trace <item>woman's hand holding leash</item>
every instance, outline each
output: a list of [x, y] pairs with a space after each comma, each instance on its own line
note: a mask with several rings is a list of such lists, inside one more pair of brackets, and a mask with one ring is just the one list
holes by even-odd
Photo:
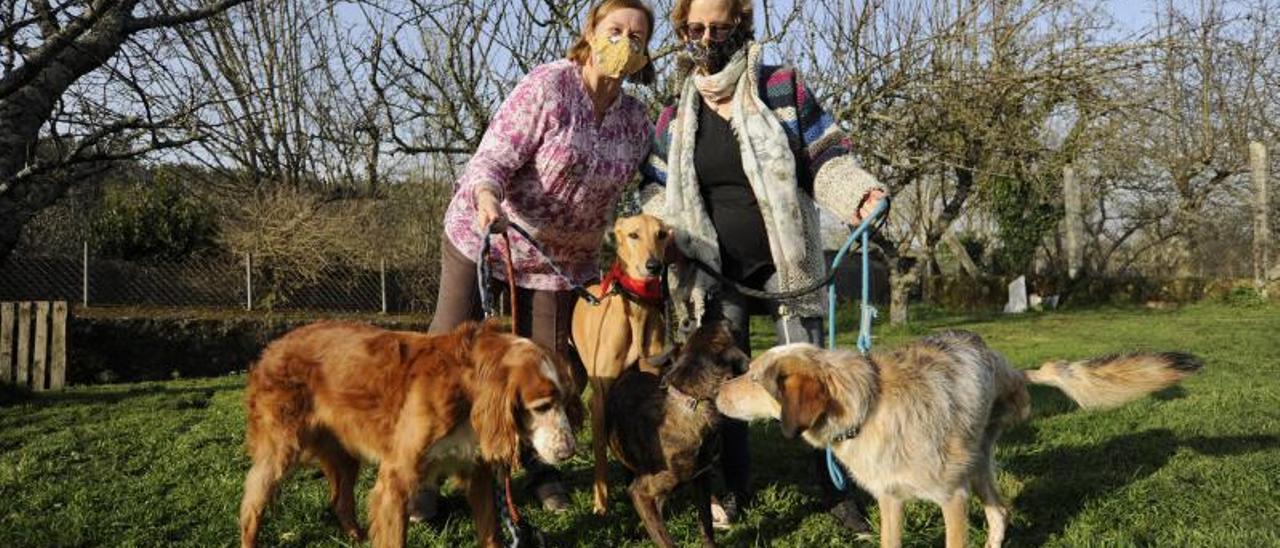
[[881, 201], [886, 197], [886, 193], [880, 189], [874, 189], [867, 192], [860, 203], [860, 206], [854, 217], [852, 224], [856, 226], [873, 213]]
[[504, 233], [508, 225], [508, 220], [500, 205], [500, 201], [492, 189], [482, 187], [477, 189], [474, 194], [476, 205], [476, 230], [479, 234], [487, 231], [497, 234]]

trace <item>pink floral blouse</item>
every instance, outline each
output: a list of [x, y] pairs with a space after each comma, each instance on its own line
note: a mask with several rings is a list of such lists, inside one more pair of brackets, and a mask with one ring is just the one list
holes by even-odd
[[[537, 66], [512, 91], [493, 118], [481, 142], [462, 175], [444, 219], [446, 237], [465, 255], [475, 259], [482, 243], [474, 228], [475, 206], [474, 191], [483, 185], [496, 190], [506, 215], [513, 222], [525, 227], [573, 281], [581, 283], [598, 276], [598, 256], [609, 215], [622, 190], [632, 179], [649, 150], [652, 129], [643, 104], [623, 92], [607, 110], [601, 122], [596, 122], [593, 104], [584, 87], [580, 66], [568, 59]], [[553, 273], [539, 253], [522, 237], [510, 230], [517, 286], [540, 290], [565, 290], [571, 285]], [[494, 237], [491, 258], [494, 274], [505, 278], [505, 269], [494, 255], [507, 253], [500, 237]]]

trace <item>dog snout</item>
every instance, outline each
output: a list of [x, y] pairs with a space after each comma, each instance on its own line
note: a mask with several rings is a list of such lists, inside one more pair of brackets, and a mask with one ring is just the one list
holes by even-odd
[[532, 445], [540, 459], [549, 464], [557, 464], [572, 457], [576, 451], [576, 442], [574, 434], [567, 417], [564, 413], [556, 417], [547, 417], [547, 421], [535, 428], [532, 437]]
[[733, 402], [732, 398], [726, 395], [722, 387], [721, 391], [716, 396], [714, 402], [717, 409], [722, 413], [729, 413], [734, 411]]
[[539, 447], [536, 447], [539, 457], [545, 462], [549, 464], [558, 464], [571, 458], [576, 452], [576, 443], [572, 435], [561, 435]]
[[652, 276], [655, 276], [660, 274], [662, 270], [662, 262], [655, 258], [651, 258], [646, 261], [645, 266], [647, 273]]
[[560, 444], [555, 453], [555, 455], [558, 461], [565, 461], [572, 457], [576, 451], [576, 443], [573, 437], [569, 435], [564, 443]]

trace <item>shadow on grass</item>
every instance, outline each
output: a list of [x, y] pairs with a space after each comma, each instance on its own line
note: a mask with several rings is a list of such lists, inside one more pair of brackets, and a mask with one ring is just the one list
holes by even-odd
[[1040, 419], [1071, 412], [1078, 412], [1078, 406], [1059, 390], [1055, 388], [1035, 385], [1027, 385], [1031, 398], [1031, 416], [1028, 420], [1005, 431], [1000, 439], [999, 445], [1022, 444], [1033, 443], [1036, 439], [1037, 428], [1034, 424]]
[[[724, 546], [752, 545], [759, 539], [777, 538], [795, 530], [808, 518], [823, 511], [822, 491], [818, 485], [820, 453], [798, 440], [782, 440], [776, 424], [751, 425], [750, 432], [753, 484], [757, 494], [756, 501], [745, 508], [740, 520], [731, 531], [716, 531], [717, 543]], [[591, 512], [590, 494], [593, 472], [589, 459], [585, 463], [579, 460], [571, 467], [560, 469], [562, 482], [574, 500], [573, 509], [564, 516], [549, 515], [537, 508], [538, 503], [528, 490], [528, 477], [521, 477], [515, 485], [519, 504], [541, 529], [548, 546], [582, 546], [583, 539], [648, 542], [649, 538], [633, 508], [627, 490], [632, 478], [629, 472], [614, 460], [609, 463], [610, 494], [608, 516], [597, 516]], [[664, 513], [669, 527], [674, 535], [695, 534], [688, 521], [695, 513], [693, 506], [693, 486], [689, 484], [677, 488], [665, 505]], [[461, 494], [455, 491], [440, 500], [440, 513], [429, 525], [438, 528], [451, 521], [471, 519], [470, 510]], [[724, 494], [721, 469], [718, 463], [712, 468], [714, 493]], [[677, 515], [683, 524], [674, 524]]]
[[242, 390], [240, 384], [222, 384], [214, 386], [188, 387], [174, 388], [157, 383], [141, 386], [133, 385], [77, 391], [40, 393], [7, 385], [0, 389], [0, 408], [17, 405], [32, 405], [38, 408], [67, 406], [85, 404], [113, 404], [136, 398], [162, 395], [175, 398], [166, 405], [178, 409], [206, 407], [209, 398], [219, 392]]
[[1069, 523], [1092, 501], [1148, 477], [1158, 471], [1181, 446], [1205, 455], [1224, 456], [1271, 450], [1280, 448], [1280, 436], [1264, 435], [1178, 438], [1170, 429], [1156, 429], [1118, 437], [1099, 445], [1056, 448], [1048, 451], [1016, 456], [999, 463], [1017, 475], [1033, 478], [1012, 504], [1015, 511], [1026, 516], [1029, 527], [1011, 529], [1009, 539], [1011, 545], [1030, 546], [1041, 545], [1050, 538], [1063, 532]]
[[1187, 391], [1180, 385], [1176, 385], [1169, 388], [1162, 390], [1151, 395], [1152, 398], [1163, 401], [1169, 401], [1181, 399], [1187, 397]]

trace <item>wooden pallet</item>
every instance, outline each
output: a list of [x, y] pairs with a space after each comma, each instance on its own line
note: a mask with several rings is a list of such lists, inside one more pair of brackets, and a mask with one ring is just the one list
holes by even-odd
[[63, 301], [40, 301], [36, 302], [0, 302], [0, 383], [16, 384], [37, 391], [60, 390], [66, 385], [66, 345], [67, 303]]

